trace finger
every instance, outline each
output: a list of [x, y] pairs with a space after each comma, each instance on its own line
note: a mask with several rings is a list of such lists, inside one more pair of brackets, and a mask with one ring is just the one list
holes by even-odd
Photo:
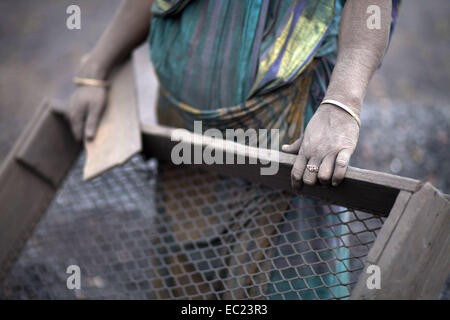
[[[317, 171], [310, 171], [307, 167], [303, 175], [303, 182], [306, 184], [310, 185], [314, 185], [317, 181]], [[311, 165], [316, 167], [318, 171], [320, 164], [320, 160], [316, 158], [310, 158], [308, 162], [308, 166]]]
[[299, 139], [298, 139], [291, 144], [286, 144], [282, 146], [282, 151], [284, 152], [296, 154], [298, 153], [303, 140], [303, 134], [302, 134]]
[[353, 152], [349, 149], [342, 149], [338, 154], [336, 158], [335, 165], [335, 167], [332, 179], [332, 185], [335, 186], [339, 185], [342, 181], [345, 175], [347, 169], [348, 163]]
[[75, 99], [71, 101], [71, 104], [69, 112], [69, 116], [72, 132], [76, 140], [80, 141], [82, 139], [82, 135], [84, 126], [85, 111], [86, 107], [85, 105], [81, 106], [77, 106], [74, 104], [78, 103]]
[[296, 158], [296, 160], [293, 166], [291, 173], [291, 184], [294, 189], [300, 189], [302, 186], [302, 179], [306, 164], [307, 161], [303, 154], [300, 152]]
[[333, 174], [334, 166], [336, 158], [336, 153], [331, 153], [333, 154], [329, 154], [322, 160], [317, 177], [321, 184], [326, 185], [330, 183], [331, 178]]
[[87, 140], [92, 140], [95, 136], [100, 118], [101, 114], [102, 108], [98, 106], [94, 107], [89, 107], [89, 112], [87, 118], [85, 129], [85, 136]]

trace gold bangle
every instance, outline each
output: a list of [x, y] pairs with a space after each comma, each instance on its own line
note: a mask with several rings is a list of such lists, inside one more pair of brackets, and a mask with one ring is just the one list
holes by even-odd
[[74, 77], [73, 80], [74, 83], [78, 85], [91, 86], [103, 87], [107, 87], [109, 86], [109, 82], [97, 79], [88, 78]]
[[357, 122], [359, 127], [361, 126], [361, 122], [359, 117], [357, 116], [355, 112], [354, 112], [347, 106], [335, 100], [327, 99], [325, 100], [323, 100], [320, 105], [325, 104], [331, 104], [336, 106], [344, 110], [352, 116]]

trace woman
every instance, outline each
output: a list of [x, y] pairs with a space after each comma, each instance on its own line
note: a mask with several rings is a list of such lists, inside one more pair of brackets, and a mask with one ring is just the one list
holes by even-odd
[[[250, 1], [167, 0], [141, 1], [123, 1], [115, 17], [90, 54], [83, 62], [77, 75], [79, 79], [89, 79], [78, 86], [71, 99], [70, 113], [73, 132], [77, 138], [93, 139], [105, 103], [106, 89], [102, 85], [113, 67], [148, 36], [152, 60], [161, 83], [161, 89], [158, 104], [158, 118], [161, 123], [193, 130], [193, 120], [201, 120], [204, 128], [278, 129], [283, 151], [298, 154], [290, 176], [293, 188], [298, 189], [305, 183], [311, 185], [316, 183], [338, 185], [344, 177], [348, 163], [357, 143], [359, 131], [361, 106], [370, 78], [381, 62], [387, 47], [398, 4], [396, 0], [258, 0]], [[151, 18], [152, 22], [149, 34], [148, 25]]]

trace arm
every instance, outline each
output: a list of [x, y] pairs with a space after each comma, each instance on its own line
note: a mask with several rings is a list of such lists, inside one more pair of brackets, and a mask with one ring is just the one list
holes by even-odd
[[[348, 106], [359, 116], [362, 104], [370, 78], [381, 63], [388, 43], [391, 20], [392, 0], [347, 0], [342, 13], [339, 35], [337, 62], [332, 74], [325, 98], [336, 100]], [[331, 181], [334, 186], [338, 185], [344, 177], [348, 163], [357, 143], [359, 132], [359, 127], [355, 119], [347, 112], [333, 105], [323, 103], [318, 109], [308, 124], [302, 137], [292, 144], [283, 146], [282, 150], [286, 152], [298, 153], [291, 175], [292, 184], [294, 188], [300, 188], [303, 182], [311, 185], [316, 183], [317, 177], [322, 184], [327, 184]], [[380, 7], [381, 21], [381, 29], [368, 29], [367, 24], [368, 15], [367, 8], [371, 5], [376, 5]], [[317, 174], [306, 169], [307, 164], [314, 165], [320, 169]]]
[[[132, 1], [122, 1], [113, 19], [91, 52], [81, 63], [77, 76], [84, 78], [90, 78], [102, 80], [106, 79], [113, 68], [118, 63], [131, 53], [134, 48], [144, 41], [149, 29], [151, 16], [150, 10], [153, 0], [134, 0]], [[72, 95], [70, 101], [69, 115], [74, 135], [79, 140], [84, 136], [88, 139], [92, 139], [95, 135], [97, 126], [106, 102], [106, 89], [103, 87], [85, 86], [78, 86]]]
[[[337, 62], [328, 87], [325, 99], [334, 99], [348, 105], [359, 115], [368, 84], [373, 74], [381, 63], [386, 50], [388, 43], [391, 20], [392, 0], [348, 0], [343, 10], [341, 21], [338, 46], [339, 46]], [[369, 29], [367, 26], [367, 18], [368, 20], [367, 8], [374, 4], [378, 5], [380, 9], [381, 20], [380, 29]]]

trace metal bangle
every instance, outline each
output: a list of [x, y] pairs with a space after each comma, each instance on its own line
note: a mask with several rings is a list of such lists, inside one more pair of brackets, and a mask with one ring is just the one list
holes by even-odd
[[103, 87], [107, 87], [109, 86], [109, 82], [102, 80], [89, 78], [75, 77], [74, 76], [73, 81], [74, 83], [78, 85], [91, 86]]
[[344, 110], [352, 116], [357, 122], [359, 127], [361, 126], [361, 122], [359, 118], [356, 114], [356, 113], [352, 111], [349, 107], [343, 104], [338, 101], [330, 99], [326, 99], [321, 102], [321, 106], [323, 104], [331, 104], [336, 106]]

